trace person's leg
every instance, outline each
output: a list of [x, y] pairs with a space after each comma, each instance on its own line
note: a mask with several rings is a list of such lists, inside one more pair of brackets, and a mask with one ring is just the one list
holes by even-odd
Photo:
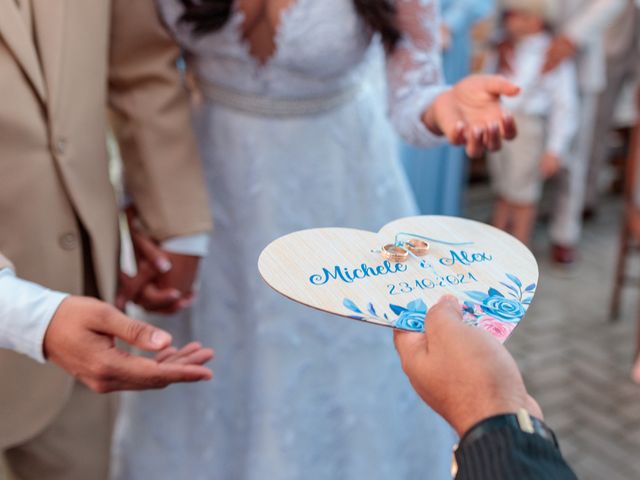
[[599, 195], [599, 184], [600, 174], [607, 159], [608, 150], [607, 135], [611, 128], [616, 106], [621, 92], [627, 79], [633, 70], [633, 66], [627, 58], [611, 60], [607, 66], [607, 88], [598, 97], [593, 130], [595, 134], [590, 137], [591, 149], [589, 155], [585, 194], [584, 211], [595, 211]]
[[108, 395], [100, 395], [92, 392], [80, 383], [76, 384], [68, 402], [56, 419], [39, 435], [19, 446], [8, 450], [5, 454], [7, 464], [15, 480], [108, 480], [108, 472], [115, 397]]
[[501, 197], [498, 197], [495, 202], [492, 220], [492, 225], [504, 231], [508, 231], [509, 223], [510, 211], [508, 202]]
[[597, 99], [597, 95], [583, 95], [582, 100], [581, 123], [578, 135], [567, 167], [562, 169], [558, 174], [556, 203], [554, 208], [550, 234], [555, 253], [562, 251], [563, 255], [554, 255], [554, 259], [559, 263], [572, 263], [575, 255], [575, 249], [580, 240], [582, 225], [582, 214], [584, 202], [588, 153], [591, 147], [591, 140]]
[[513, 204], [511, 208], [513, 212], [512, 219], [512, 226], [511, 231], [512, 235], [526, 245], [530, 244], [537, 213], [537, 208], [535, 204]]

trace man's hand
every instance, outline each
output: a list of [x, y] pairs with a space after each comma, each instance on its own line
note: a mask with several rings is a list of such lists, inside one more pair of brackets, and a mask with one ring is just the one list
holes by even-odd
[[[127, 317], [115, 308], [103, 302], [85, 297], [68, 297], [61, 304], [47, 329], [44, 340], [44, 353], [46, 357], [80, 380], [93, 390], [100, 393], [122, 390], [136, 390], [162, 388], [176, 382], [193, 382], [212, 379], [212, 372], [202, 365], [213, 357], [213, 351], [193, 342], [179, 350], [171, 346], [171, 334], [147, 324]], [[116, 348], [115, 339], [121, 339], [128, 344], [149, 352], [159, 352], [155, 359], [133, 355]]]
[[420, 397], [454, 427], [460, 436], [477, 423], [491, 416], [508, 413], [515, 413], [523, 407], [531, 414], [540, 418], [542, 414], [534, 400], [528, 395], [516, 363], [503, 346], [488, 333], [477, 328], [465, 325], [462, 320], [461, 307], [455, 297], [446, 296], [427, 314], [425, 334], [395, 331], [395, 344], [401, 358], [403, 369]]
[[427, 128], [438, 135], [445, 135], [453, 145], [465, 145], [467, 153], [470, 157], [481, 157], [486, 150], [495, 151], [500, 150], [503, 139], [510, 140], [516, 137], [517, 132], [515, 122], [512, 115], [504, 111], [501, 104], [501, 96], [516, 96], [521, 90], [503, 77], [491, 75], [471, 75], [458, 83], [452, 88], [440, 94], [425, 112], [422, 119]]
[[575, 57], [578, 52], [578, 47], [570, 38], [564, 35], [557, 35], [554, 39], [548, 49], [542, 73], [547, 73], [554, 70], [556, 68], [564, 61]]
[[560, 158], [556, 155], [552, 153], [548, 152], [543, 156], [540, 165], [540, 172], [543, 178], [546, 179], [550, 178], [557, 174], [560, 169], [561, 165]]
[[152, 312], [169, 314], [174, 313], [191, 305], [194, 298], [193, 286], [197, 273], [200, 257], [170, 253], [165, 251], [144, 232], [134, 210], [130, 208], [127, 212], [128, 223], [135, 254], [138, 273], [133, 277], [120, 273], [118, 294], [116, 300], [116, 306], [123, 311], [128, 301], [133, 301], [147, 310]]

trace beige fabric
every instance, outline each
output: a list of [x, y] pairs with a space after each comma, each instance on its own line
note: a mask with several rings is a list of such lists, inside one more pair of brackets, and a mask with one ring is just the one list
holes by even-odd
[[[62, 291], [78, 294], [84, 292], [81, 224], [91, 240], [94, 271], [101, 296], [109, 301], [114, 297], [118, 260], [118, 234], [115, 198], [109, 181], [106, 148], [106, 104], [110, 101], [119, 113], [123, 146], [122, 150], [129, 188], [144, 223], [158, 240], [207, 231], [211, 224], [195, 143], [189, 128], [190, 116], [187, 99], [175, 64], [179, 51], [159, 23], [152, 0], [32, 0], [35, 45], [14, 0], [0, 0], [0, 86], [4, 93], [0, 108], [0, 250], [0, 267], [12, 262], [19, 277]], [[20, 443], [40, 432], [63, 407], [74, 382], [54, 366], [42, 366], [12, 352], [0, 351], [0, 449]]]
[[115, 417], [116, 397], [111, 395], [99, 395], [92, 392], [80, 383], [76, 383], [69, 398], [63, 409], [37, 438], [26, 442], [19, 447], [8, 450], [5, 454], [7, 465], [15, 480], [108, 480], [111, 438]]
[[503, 10], [509, 10], [522, 11], [537, 15], [543, 18], [548, 22], [552, 24], [557, 20], [557, 12], [555, 0], [501, 0]]
[[497, 195], [510, 203], [528, 205], [537, 204], [540, 199], [543, 182], [540, 172], [540, 164], [544, 153], [545, 137], [545, 118], [527, 115], [516, 114], [515, 119], [518, 126], [518, 135], [513, 141], [505, 143], [500, 151], [491, 154], [489, 163], [491, 176], [494, 189]]

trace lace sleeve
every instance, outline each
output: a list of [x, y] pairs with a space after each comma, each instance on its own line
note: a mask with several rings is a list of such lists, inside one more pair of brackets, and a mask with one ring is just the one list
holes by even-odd
[[444, 84], [439, 39], [439, 13], [437, 0], [397, 0], [398, 25], [402, 33], [402, 37], [393, 51], [387, 55], [386, 69], [389, 94], [389, 116], [395, 128], [405, 141], [417, 146], [428, 147], [444, 143], [446, 138], [436, 136], [425, 127], [421, 120], [422, 114], [438, 95], [447, 88]]

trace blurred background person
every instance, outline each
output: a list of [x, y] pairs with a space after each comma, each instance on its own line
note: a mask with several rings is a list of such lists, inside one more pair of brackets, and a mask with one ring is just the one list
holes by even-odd
[[[146, 317], [169, 329], [177, 339], [197, 337], [216, 346], [216, 380], [205, 388], [164, 390], [160, 396], [124, 395], [116, 436], [115, 479], [263, 479], [338, 478], [379, 480], [391, 478], [448, 478], [454, 433], [438, 415], [424, 410], [397, 368], [397, 359], [389, 343], [388, 331], [334, 319], [279, 297], [264, 284], [257, 270], [258, 255], [269, 242], [293, 231], [326, 225], [376, 230], [392, 219], [418, 213], [399, 160], [396, 138], [387, 118], [385, 98], [370, 86], [381, 83], [379, 65], [386, 60], [389, 117], [406, 140], [425, 147], [440, 144], [443, 131], [451, 142], [464, 144], [472, 157], [494, 148], [515, 134], [512, 117], [505, 114], [499, 100], [501, 94], [516, 95], [519, 89], [500, 77], [477, 76], [464, 79], [451, 89], [445, 86], [441, 71], [437, 2], [430, 0], [348, 0], [264, 2], [162, 0], [159, 4], [165, 21], [187, 52], [205, 103], [195, 112], [216, 227], [202, 271], [200, 293], [190, 312], [168, 318]], [[385, 43], [386, 57], [374, 37], [376, 31]]]
[[[403, 143], [401, 149], [403, 162], [420, 211], [425, 214], [461, 215], [466, 175], [466, 157], [463, 147], [451, 145], [444, 145], [426, 149]], [[473, 27], [480, 21], [489, 17], [495, 10], [495, 0], [440, 0], [441, 24], [440, 30], [444, 78], [448, 84], [454, 84], [469, 74], [471, 70], [473, 48], [471, 35]]]
[[568, 162], [561, 168], [557, 178], [557, 195], [553, 211], [550, 232], [552, 243], [552, 259], [557, 265], [570, 266], [575, 262], [577, 249], [580, 240], [587, 170], [594, 129], [598, 95], [606, 88], [606, 63], [604, 45], [605, 33], [626, 5], [627, 0], [565, 0], [556, 2], [558, 19], [555, 37], [549, 48], [543, 70], [544, 74], [550, 72], [569, 59], [577, 60], [580, 103], [580, 125]]
[[640, 0], [626, 0], [626, 7], [606, 33], [605, 42], [606, 64], [606, 88], [598, 95], [594, 132], [592, 136], [588, 166], [584, 208], [584, 214], [586, 218], [590, 218], [596, 213], [601, 189], [600, 183], [602, 171], [608, 157], [610, 144], [606, 136], [614, 125], [617, 107], [619, 107], [622, 96], [635, 89], [631, 84], [638, 84], [636, 73], [640, 67]]
[[529, 244], [536, 219], [544, 181], [554, 176], [566, 162], [578, 124], [577, 80], [574, 61], [570, 59], [564, 61], [550, 72], [543, 73], [542, 69], [552, 38], [552, 26], [555, 19], [555, 9], [553, 0], [503, 0], [502, 29], [506, 38], [501, 43], [508, 42], [513, 48], [498, 51], [488, 59], [488, 72], [501, 74], [521, 88], [521, 93], [518, 97], [504, 99], [504, 104], [514, 115], [518, 128], [518, 138], [504, 145], [501, 151], [490, 154], [490, 168], [493, 186], [497, 196], [493, 216], [493, 225], [507, 231], [524, 243]]

